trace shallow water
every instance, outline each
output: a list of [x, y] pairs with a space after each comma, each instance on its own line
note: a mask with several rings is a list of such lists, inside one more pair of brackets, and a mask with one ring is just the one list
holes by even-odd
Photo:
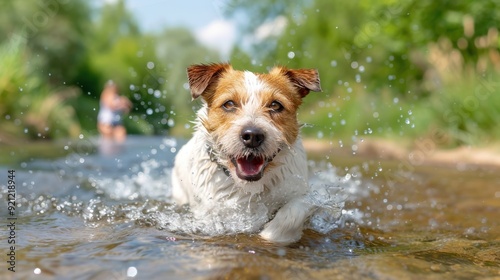
[[[0, 273], [1, 279], [122, 279], [130, 277], [141, 279], [217, 279], [221, 278], [294, 279], [500, 279], [500, 177], [497, 170], [460, 165], [456, 168], [433, 166], [417, 166], [410, 172], [402, 172], [397, 162], [352, 157], [318, 156], [310, 161], [311, 183], [328, 185], [337, 195], [329, 201], [331, 207], [343, 207], [340, 218], [316, 215], [300, 241], [287, 247], [265, 243], [254, 234], [209, 235], [219, 233], [219, 226], [210, 222], [195, 220], [187, 209], [174, 206], [170, 200], [170, 174], [173, 158], [181, 143], [173, 138], [130, 137], [122, 147], [107, 146], [96, 148], [98, 141], [93, 139], [70, 143], [59, 143], [43, 148], [67, 152], [65, 156], [53, 159], [32, 157], [18, 152], [1, 151], [0, 184], [2, 188], [0, 208], [2, 224], [8, 224], [7, 192], [8, 170], [15, 170], [16, 191], [15, 272], [8, 271], [10, 265], [4, 260]], [[9, 253], [8, 230], [2, 230], [1, 252], [5, 257]]]

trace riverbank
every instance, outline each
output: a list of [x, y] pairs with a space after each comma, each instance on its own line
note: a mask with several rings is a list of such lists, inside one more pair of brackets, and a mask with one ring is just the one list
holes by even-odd
[[463, 146], [455, 148], [446, 149], [436, 146], [432, 141], [424, 139], [411, 142], [405, 141], [399, 141], [383, 139], [369, 138], [355, 144], [345, 145], [334, 142], [309, 138], [303, 140], [306, 151], [312, 155], [319, 156], [328, 154], [330, 157], [335, 156], [340, 156], [344, 157], [348, 156], [362, 158], [400, 161], [404, 164], [411, 165], [435, 165], [451, 167], [461, 169], [471, 166], [492, 169], [500, 169], [500, 143], [492, 144], [482, 147]]

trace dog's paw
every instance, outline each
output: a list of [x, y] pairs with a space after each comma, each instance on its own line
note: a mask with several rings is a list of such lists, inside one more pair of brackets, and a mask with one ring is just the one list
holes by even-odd
[[262, 238], [274, 243], [290, 244], [297, 241], [301, 238], [304, 224], [314, 209], [310, 204], [306, 203], [300, 199], [288, 203], [278, 210], [273, 220], [266, 224], [263, 230], [260, 234]]
[[266, 225], [264, 229], [260, 234], [261, 238], [262, 238], [273, 243], [283, 244], [284, 245], [296, 242], [301, 238], [302, 234], [302, 228], [292, 229], [287, 229], [282, 226], [284, 225], [279, 225], [271, 222]]

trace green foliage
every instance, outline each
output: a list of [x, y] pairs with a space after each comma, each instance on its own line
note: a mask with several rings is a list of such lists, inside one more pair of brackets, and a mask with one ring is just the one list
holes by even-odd
[[19, 37], [0, 47], [0, 91], [0, 142], [14, 142], [20, 138], [44, 139], [62, 136], [69, 136], [76, 137], [80, 132], [80, 127], [74, 116], [74, 109], [66, 103], [66, 99], [73, 98], [79, 94], [79, 90], [71, 87], [62, 87], [51, 90], [36, 71], [37, 67], [31, 67], [35, 62], [28, 63], [26, 52], [26, 45]]
[[[182, 128], [192, 117], [193, 109], [186, 85], [186, 75], [184, 69], [190, 64], [220, 60], [219, 54], [200, 45], [188, 30], [180, 28], [167, 30], [157, 34], [142, 34], [132, 13], [126, 9], [125, 0], [120, 0], [113, 4], [105, 4], [93, 14], [89, 3], [83, 0], [65, 1], [51, 0], [45, 1], [31, 0], [27, 1], [3, 1], [0, 5], [0, 47], [4, 48], [0, 73], [0, 124], [0, 137], [4, 143], [6, 139], [33, 138], [73, 137], [78, 134], [97, 134], [96, 121], [99, 108], [99, 98], [105, 82], [112, 80], [119, 85], [120, 93], [128, 97], [133, 103], [133, 110], [124, 121], [129, 133], [148, 134], [163, 134], [176, 123], [181, 123]], [[18, 45], [12, 46], [14, 40]]]
[[164, 31], [157, 36], [157, 60], [162, 66], [160, 73], [163, 82], [162, 86], [163, 92], [170, 102], [169, 113], [171, 118], [170, 123], [175, 129], [173, 132], [178, 135], [189, 136], [192, 132], [190, 125], [194, 117], [194, 112], [198, 103], [191, 101], [191, 96], [188, 89], [186, 69], [190, 64], [208, 63], [220, 60], [220, 56], [217, 52], [208, 49], [197, 42], [193, 35], [186, 28], [172, 28]]
[[483, 76], [471, 76], [467, 78], [459, 83], [449, 85], [437, 94], [433, 95], [430, 101], [432, 105], [431, 107], [435, 120], [435, 124], [442, 133], [448, 136], [450, 144], [474, 144], [485, 143], [500, 137], [500, 128], [498, 124], [500, 121], [500, 111], [498, 110], [500, 103], [500, 75], [497, 73]]
[[69, 1], [59, 1], [55, 0], [41, 1], [1, 1], [0, 7], [0, 40], [8, 41], [12, 39], [17, 40], [21, 38], [26, 42], [28, 55], [39, 60], [37, 65], [40, 75], [46, 75], [52, 83], [60, 85], [64, 82], [69, 83], [77, 73], [78, 66], [84, 57], [85, 51], [84, 39], [86, 27], [90, 24], [90, 9], [86, 1], [81, 0]]

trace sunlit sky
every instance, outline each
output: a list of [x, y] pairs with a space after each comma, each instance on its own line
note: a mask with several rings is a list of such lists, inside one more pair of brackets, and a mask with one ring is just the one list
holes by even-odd
[[[218, 50], [224, 55], [228, 54], [236, 39], [236, 26], [234, 22], [228, 19], [224, 18], [223, 13], [227, 0], [141, 0], [126, 0], [126, 4], [129, 10], [134, 14], [142, 30], [149, 32], [159, 31], [166, 27], [181, 26], [185, 26], [192, 30], [198, 40], [208, 46]], [[97, 0], [103, 3], [112, 3], [118, 0]]]

